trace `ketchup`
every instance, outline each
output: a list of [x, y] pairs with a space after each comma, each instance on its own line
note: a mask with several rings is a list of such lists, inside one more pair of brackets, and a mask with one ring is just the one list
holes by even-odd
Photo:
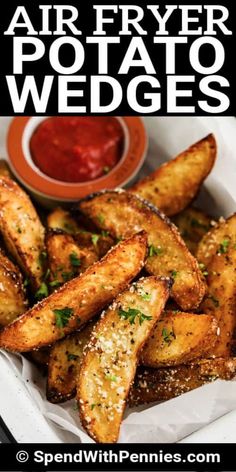
[[37, 127], [30, 140], [30, 149], [32, 158], [36, 166], [46, 175], [57, 180], [70, 183], [90, 181], [100, 177], [108, 172], [117, 164], [121, 157], [124, 143], [124, 137], [123, 130], [118, 120], [113, 117], [51, 117], [46, 119]]

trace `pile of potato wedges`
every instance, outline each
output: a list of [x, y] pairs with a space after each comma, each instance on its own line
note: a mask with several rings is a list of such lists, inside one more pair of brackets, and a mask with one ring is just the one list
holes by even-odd
[[236, 328], [236, 215], [217, 221], [192, 205], [202, 185], [214, 166], [217, 151], [214, 135], [209, 135], [128, 189], [105, 190], [85, 198], [69, 209], [57, 208], [48, 213], [39, 208], [40, 218], [29, 197], [8, 172], [4, 163], [0, 167], [0, 348], [22, 353], [38, 365], [47, 369], [47, 399], [56, 404], [76, 397], [81, 423], [89, 435], [98, 443], [117, 442], [124, 411], [127, 405], [132, 406], [150, 402], [164, 401], [218, 379], [230, 380], [236, 376]]

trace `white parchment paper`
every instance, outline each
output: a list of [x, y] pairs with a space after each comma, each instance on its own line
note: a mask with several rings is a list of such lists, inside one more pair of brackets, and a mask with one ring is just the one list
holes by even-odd
[[[122, 424], [119, 442], [123, 443], [136, 442], [134, 443], [145, 442], [153, 443], [178, 441], [236, 408], [236, 380], [229, 382], [219, 380], [215, 382], [204, 386], [177, 398], [156, 405], [152, 404], [134, 409], [127, 410]], [[177, 117], [179, 118], [149, 118], [145, 119], [149, 140], [149, 152], [140, 175], [145, 175], [155, 168], [162, 162], [172, 157], [188, 146], [204, 136], [209, 132], [215, 132], [218, 144], [218, 161], [212, 173], [208, 179], [198, 199], [199, 205], [215, 216], [227, 216], [236, 210], [236, 189], [235, 185], [236, 169], [236, 155], [232, 155], [232, 144], [225, 140], [219, 120]], [[40, 373], [38, 369], [22, 356], [0, 351], [0, 355], [4, 357], [11, 366], [13, 372], [21, 379], [34, 401], [36, 406], [47, 420], [65, 431], [65, 443], [66, 441], [66, 432], [71, 432], [78, 438], [78, 442], [93, 442], [82, 429], [73, 400], [60, 405], [53, 405], [46, 400], [45, 391], [46, 380]], [[1, 144], [0, 151], [2, 156], [6, 157], [5, 144]], [[4, 125], [0, 134], [1, 143], [5, 141]]]

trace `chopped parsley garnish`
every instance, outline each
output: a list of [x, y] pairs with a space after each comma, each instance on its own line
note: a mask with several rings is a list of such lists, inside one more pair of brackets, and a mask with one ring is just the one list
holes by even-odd
[[81, 264], [81, 260], [79, 259], [77, 253], [73, 251], [69, 256], [70, 262], [73, 267], [79, 267]]
[[122, 319], [127, 320], [131, 323], [129, 324], [134, 324], [136, 319], [136, 317], [138, 317], [140, 326], [145, 320], [149, 321], [153, 319], [152, 318], [151, 316], [148, 316], [143, 313], [138, 309], [131, 308], [129, 307], [127, 311], [123, 310], [124, 309], [119, 309], [118, 314]]
[[75, 232], [76, 230], [76, 229], [73, 225], [73, 224], [66, 222], [65, 222], [63, 226], [65, 230], [66, 230], [71, 233]]
[[160, 247], [159, 246], [157, 247], [153, 245], [150, 245], [148, 249], [148, 256], [151, 257], [155, 255], [161, 255], [163, 253], [163, 249]]
[[79, 356], [71, 353], [68, 353], [67, 356], [68, 361], [76, 360]]
[[145, 301], [150, 301], [151, 299], [151, 295], [147, 293], [144, 292], [143, 294], [140, 294], [141, 298]]
[[49, 285], [52, 287], [59, 287], [61, 284], [61, 282], [57, 280], [54, 280], [50, 282], [49, 281]]
[[44, 280], [47, 280], [49, 278], [50, 274], [50, 270], [49, 267], [46, 271], [45, 275], [44, 276]]
[[24, 281], [23, 286], [25, 287], [29, 286], [30, 281], [29, 278], [26, 278]]
[[117, 382], [118, 378], [117, 376], [110, 374], [106, 374], [105, 377], [106, 380], [109, 380], [113, 382]]
[[206, 267], [204, 263], [200, 263], [198, 264], [200, 269], [201, 270], [203, 275], [206, 276], [208, 276], [208, 270], [207, 272]]
[[101, 214], [100, 213], [97, 217], [98, 222], [101, 224], [103, 224], [105, 221], [105, 219], [103, 215]]
[[209, 228], [209, 225], [207, 225], [202, 223], [198, 220], [194, 218], [192, 218], [190, 223], [192, 227], [199, 228], [206, 230], [210, 229]]
[[21, 228], [19, 227], [18, 226], [17, 231], [20, 235], [22, 232]]
[[219, 300], [215, 297], [213, 295], [209, 295], [208, 298], [208, 299], [212, 301], [215, 307], [219, 307]]
[[100, 237], [100, 236], [96, 234], [92, 234], [91, 239], [94, 246], [96, 246], [98, 241]]
[[224, 239], [226, 240], [223, 240], [219, 247], [218, 253], [223, 254], [227, 253], [230, 242], [228, 239]]
[[62, 275], [61, 273], [64, 282], [70, 281], [74, 276], [74, 272], [70, 271], [71, 272], [67, 271], [69, 272], [62, 272]]
[[73, 315], [74, 311], [72, 308], [66, 307], [65, 308], [59, 309], [54, 309], [53, 312], [55, 315], [56, 321], [56, 325], [58, 328], [62, 328], [66, 326], [68, 323], [71, 316]]
[[42, 267], [44, 264], [47, 258], [47, 253], [46, 251], [42, 251], [39, 256], [38, 261], [39, 266]]
[[91, 404], [91, 410], [93, 410], [97, 405], [98, 404], [95, 403]]
[[48, 296], [48, 288], [45, 282], [42, 282], [39, 288], [35, 294], [35, 298], [38, 300], [40, 300]]
[[162, 331], [162, 336], [165, 342], [169, 344], [176, 338], [174, 331], [169, 331], [164, 327]]
[[109, 236], [109, 232], [104, 230], [103, 231], [102, 229], [101, 234], [103, 237], [108, 237]]
[[174, 280], [178, 274], [179, 273], [175, 270], [172, 270], [170, 276], [171, 274], [171, 276]]

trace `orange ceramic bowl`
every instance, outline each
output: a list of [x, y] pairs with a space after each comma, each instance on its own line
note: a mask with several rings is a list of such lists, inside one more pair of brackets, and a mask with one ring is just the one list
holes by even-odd
[[108, 174], [91, 181], [79, 183], [71, 183], [59, 181], [49, 177], [42, 172], [34, 163], [31, 156], [29, 144], [31, 136], [39, 124], [49, 117], [15, 117], [12, 121], [9, 127], [7, 139], [7, 145], [10, 165], [13, 172], [21, 183], [42, 203], [48, 206], [52, 206], [59, 202], [73, 202], [91, 193], [99, 191], [103, 189], [110, 189], [123, 186], [132, 180], [140, 168], [144, 160], [147, 149], [147, 137], [143, 121], [138, 117], [116, 117], [119, 121], [123, 129], [124, 135], [124, 147], [123, 154], [117, 164]]

